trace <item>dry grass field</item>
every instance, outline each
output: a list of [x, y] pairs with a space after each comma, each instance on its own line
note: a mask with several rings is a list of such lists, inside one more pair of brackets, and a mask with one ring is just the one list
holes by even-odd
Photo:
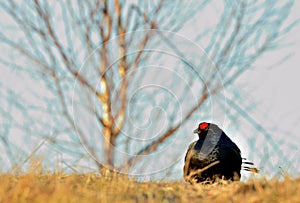
[[217, 183], [206, 185], [192, 185], [182, 182], [139, 182], [133, 179], [118, 175], [103, 177], [93, 174], [78, 175], [76, 174], [46, 174], [28, 173], [16, 176], [9, 174], [0, 174], [0, 180], [1, 184], [0, 191], [0, 202], [95, 202], [99, 202], [103, 203], [108, 202], [258, 202], [300, 202], [300, 179], [292, 179], [286, 177], [284, 181], [259, 179], [257, 180], [250, 180], [246, 183], [242, 182], [235, 182], [231, 183], [225, 182]]

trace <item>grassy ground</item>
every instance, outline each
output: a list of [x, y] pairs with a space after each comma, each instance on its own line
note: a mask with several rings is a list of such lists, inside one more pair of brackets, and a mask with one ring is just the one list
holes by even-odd
[[246, 183], [240, 182], [205, 185], [192, 185], [182, 182], [171, 182], [167, 183], [163, 182], [140, 182], [120, 176], [106, 177], [101, 177], [94, 174], [77, 175], [73, 174], [69, 175], [55, 174], [40, 174], [30, 173], [17, 176], [9, 174], [0, 174], [0, 202], [99, 202], [103, 203], [108, 202], [259, 202], [300, 202], [300, 179], [291, 179], [287, 178], [283, 181], [269, 180], [251, 180]]

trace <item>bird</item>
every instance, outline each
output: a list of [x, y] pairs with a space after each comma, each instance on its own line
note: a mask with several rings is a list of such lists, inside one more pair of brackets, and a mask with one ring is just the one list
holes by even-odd
[[[199, 138], [198, 140], [190, 144], [186, 153], [185, 158], [184, 171], [183, 173], [185, 181], [192, 183], [207, 182], [214, 182], [219, 179], [231, 180], [232, 181], [240, 180], [241, 175], [242, 163], [241, 151], [237, 145], [226, 135], [224, 131], [215, 124], [206, 122], [201, 122], [198, 126], [194, 131], [195, 134], [198, 134]], [[250, 161], [245, 163], [251, 163]]]

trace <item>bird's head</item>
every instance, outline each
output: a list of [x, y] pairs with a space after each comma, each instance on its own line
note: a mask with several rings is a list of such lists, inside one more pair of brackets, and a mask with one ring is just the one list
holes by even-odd
[[209, 131], [210, 130], [215, 134], [214, 132], [218, 132], [216, 131], [220, 129], [219, 128], [217, 125], [211, 123], [205, 122], [203, 122], [198, 125], [198, 126], [193, 132], [199, 135], [199, 138], [205, 138]]
[[199, 135], [199, 137], [205, 137], [208, 131], [210, 124], [211, 123], [203, 122], [199, 124], [197, 128], [193, 131], [194, 133]]

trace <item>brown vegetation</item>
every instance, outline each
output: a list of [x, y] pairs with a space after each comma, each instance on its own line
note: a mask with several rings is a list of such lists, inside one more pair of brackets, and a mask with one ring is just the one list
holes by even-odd
[[133, 179], [118, 175], [107, 177], [102, 177], [92, 173], [83, 175], [69, 174], [46, 174], [29, 173], [16, 176], [9, 174], [4, 174], [0, 175], [1, 188], [0, 189], [0, 202], [103, 202], [181, 202], [274, 202], [299, 202], [300, 186], [300, 179], [291, 179], [287, 177], [283, 181], [258, 179], [256, 180], [250, 180], [246, 183], [242, 182], [223, 182], [207, 185], [200, 185], [202, 184], [193, 185], [181, 182], [139, 182]]

